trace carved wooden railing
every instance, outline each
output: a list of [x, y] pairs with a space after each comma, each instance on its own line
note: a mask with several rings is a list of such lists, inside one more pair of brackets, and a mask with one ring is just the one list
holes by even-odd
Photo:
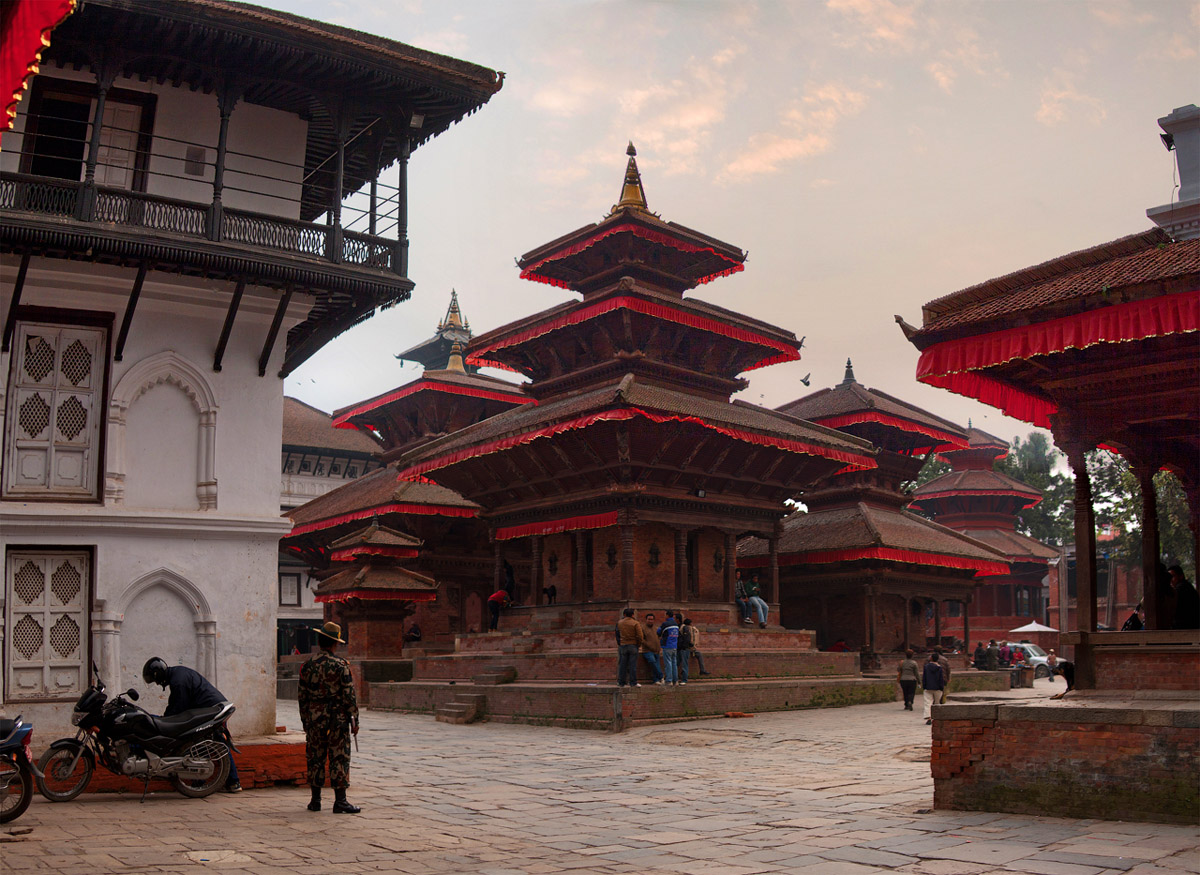
[[172, 233], [203, 240], [226, 241], [332, 262], [367, 267], [401, 275], [403, 268], [398, 241], [283, 217], [227, 208], [216, 209], [211, 205], [77, 182], [16, 173], [0, 173], [0, 210], [70, 218], [87, 223], [100, 223]]

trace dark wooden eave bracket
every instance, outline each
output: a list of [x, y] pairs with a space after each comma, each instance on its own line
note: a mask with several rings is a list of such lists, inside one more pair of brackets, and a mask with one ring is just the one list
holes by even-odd
[[0, 352], [8, 352], [15, 327], [15, 320], [16, 312], [19, 306], [31, 254], [25, 251], [22, 256], [9, 309], [6, 318], [3, 330], [2, 345], [0, 345]]
[[258, 373], [260, 377], [265, 376], [267, 365], [281, 326], [286, 310], [289, 305], [293, 292], [293, 287], [289, 285], [280, 300], [263, 346], [258, 365]]

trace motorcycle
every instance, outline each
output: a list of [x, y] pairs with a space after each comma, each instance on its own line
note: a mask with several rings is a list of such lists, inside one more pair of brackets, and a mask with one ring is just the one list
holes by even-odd
[[226, 723], [236, 709], [230, 702], [191, 710], [169, 717], [158, 717], [134, 704], [139, 697], [134, 688], [109, 700], [97, 669], [93, 663], [94, 681], [76, 703], [70, 722], [80, 728], [75, 737], [56, 740], [39, 760], [38, 789], [46, 798], [56, 802], [69, 801], [85, 790], [98, 762], [114, 774], [143, 779], [143, 798], [152, 779], [167, 779], [184, 797], [207, 798], [228, 780], [231, 744]]
[[41, 773], [34, 764], [29, 750], [33, 726], [23, 721], [19, 714], [15, 719], [0, 719], [0, 823], [6, 823], [16, 819], [25, 812], [33, 799], [33, 775]]

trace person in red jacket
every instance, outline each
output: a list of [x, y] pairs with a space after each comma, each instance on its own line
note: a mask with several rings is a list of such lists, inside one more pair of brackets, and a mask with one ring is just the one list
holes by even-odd
[[488, 606], [490, 614], [490, 621], [489, 630], [493, 631], [497, 630], [500, 611], [511, 604], [511, 599], [507, 591], [503, 589], [499, 589], [488, 598]]

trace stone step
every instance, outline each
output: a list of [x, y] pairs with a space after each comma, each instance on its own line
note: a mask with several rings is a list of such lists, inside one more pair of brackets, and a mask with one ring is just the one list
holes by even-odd
[[491, 686], [515, 682], [517, 675], [517, 670], [509, 665], [502, 667], [490, 667], [485, 671], [472, 676], [473, 683], [483, 686]]
[[438, 707], [435, 712], [436, 721], [461, 725], [472, 722], [477, 716], [477, 708], [472, 704], [456, 702], [449, 702]]

